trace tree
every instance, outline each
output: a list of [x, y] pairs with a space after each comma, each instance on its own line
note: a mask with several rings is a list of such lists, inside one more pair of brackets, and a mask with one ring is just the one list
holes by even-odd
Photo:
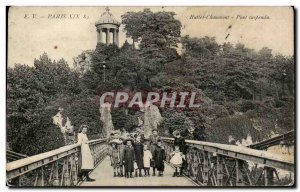
[[[126, 32], [127, 37], [133, 38], [133, 43], [139, 42], [139, 46], [141, 53], [145, 58], [145, 62], [149, 65], [155, 65], [155, 71], [160, 70], [160, 68], [163, 63], [172, 61], [178, 58], [177, 50], [175, 49], [180, 40], [181, 24], [179, 20], [175, 19], [175, 13], [173, 12], [159, 11], [161, 12], [153, 12], [149, 9], [144, 9], [143, 11], [137, 12], [128, 12], [122, 16], [122, 23]], [[148, 69], [148, 73], [154, 74], [156, 72]]]
[[132, 49], [123, 49], [120, 53], [120, 54], [114, 57], [110, 60], [110, 66], [108, 71], [108, 75], [113, 79], [117, 81], [121, 84], [123, 88], [129, 87], [131, 91], [132, 90], [135, 90], [140, 89], [144, 87], [146, 87], [147, 82], [146, 81], [144, 72], [143, 74], [144, 65], [145, 67], [144, 58], [139, 54], [138, 50]]
[[76, 72], [77, 70], [79, 74], [80, 73], [81, 76], [88, 71], [90, 71], [91, 66], [91, 62], [92, 56], [94, 51], [92, 50], [86, 50], [84, 51], [76, 57], [74, 58], [73, 59], [74, 62], [73, 65], [75, 69]]
[[67, 116], [70, 119], [71, 123], [74, 127], [74, 131], [77, 133], [79, 129], [82, 124], [88, 125], [88, 133], [89, 139], [94, 139], [102, 137], [102, 133], [103, 125], [100, 119], [99, 104], [99, 97], [85, 93], [80, 94], [73, 95], [71, 96], [67, 96], [63, 94], [59, 95], [54, 99], [50, 101], [49, 105], [54, 106], [55, 110], [61, 107], [65, 110], [63, 111], [64, 120]]
[[31, 155], [47, 151], [57, 148], [63, 145], [63, 136], [60, 131], [52, 122], [52, 118], [57, 112], [58, 107], [54, 107], [50, 102], [55, 99], [60, 94], [66, 95], [66, 96], [79, 93], [80, 89], [78, 85], [79, 81], [79, 77], [77, 73], [72, 71], [68, 66], [66, 62], [62, 59], [57, 62], [50, 59], [45, 52], [40, 58], [34, 60], [34, 67], [30, 67], [25, 65], [17, 65], [13, 68], [8, 68], [7, 77], [7, 141], [12, 150], [29, 155]]
[[289, 57], [281, 55], [277, 55], [269, 62], [268, 63], [268, 68], [270, 72], [266, 75], [269, 80], [272, 88], [273, 87], [274, 87], [275, 93], [276, 96], [277, 94], [277, 98], [281, 98], [285, 96], [293, 96], [294, 94], [294, 72], [295, 68], [294, 57]]
[[214, 37], [209, 37], [205, 36], [204, 38], [191, 38], [187, 35], [183, 37], [182, 36], [181, 40], [183, 47], [185, 51], [185, 54], [191, 57], [202, 59], [201, 58], [215, 57], [218, 52], [219, 54], [220, 47], [216, 41]]
[[185, 68], [190, 69], [189, 78], [194, 80], [193, 84], [198, 88], [202, 89], [207, 96], [215, 100], [221, 100], [232, 99], [237, 100], [241, 98], [253, 99], [254, 95], [258, 92], [258, 80], [259, 76], [258, 65], [251, 54], [252, 50], [248, 49], [242, 44], [237, 44], [235, 49], [230, 43], [219, 46], [216, 42], [214, 38], [204, 37], [206, 38], [190, 38], [189, 36], [185, 36], [182, 40], [184, 51], [183, 59], [184, 57]]
[[167, 110], [161, 115], [163, 116], [163, 120], [158, 127], [158, 129], [162, 135], [173, 137], [173, 132], [176, 130], [180, 131], [178, 132], [183, 132], [191, 127], [194, 127], [194, 123], [183, 113], [175, 112], [172, 110]]
[[259, 59], [266, 60], [270, 60], [272, 56], [272, 49], [269, 49], [268, 47], [264, 47], [260, 50], [259, 51], [258, 53]]
[[128, 12], [122, 16], [122, 24], [124, 24], [124, 28], [126, 32], [127, 37], [131, 37], [135, 43], [136, 42], [141, 41], [141, 47], [155, 46], [164, 47], [177, 47], [177, 44], [179, 41], [181, 25], [180, 21], [174, 18], [175, 14], [174, 12], [167, 12], [163, 11], [153, 13], [150, 9], [144, 9], [143, 11], [135, 12]]

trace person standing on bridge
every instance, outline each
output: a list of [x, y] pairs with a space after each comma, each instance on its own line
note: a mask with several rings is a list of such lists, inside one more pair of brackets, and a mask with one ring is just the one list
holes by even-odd
[[[137, 176], [142, 177], [142, 173], [141, 172], [143, 168], [144, 170], [143, 157], [144, 153], [143, 148], [143, 144], [141, 140], [141, 135], [135, 135], [136, 139], [134, 145], [135, 155], [135, 159], [137, 164], [137, 169], [136, 169], [135, 172], [135, 174], [136, 178]], [[138, 175], [137, 170], [138, 169], [139, 170], [139, 174]]]
[[150, 163], [152, 159], [152, 155], [150, 151], [149, 149], [148, 151], [148, 145], [146, 144], [144, 144], [144, 150], [143, 154], [144, 152], [143, 158], [144, 168], [145, 176], [150, 176], [150, 171], [149, 173], [150, 167]]
[[125, 171], [125, 177], [128, 178], [133, 178], [132, 172], [133, 174], [134, 170], [134, 167], [135, 153], [132, 143], [133, 145], [133, 140], [131, 139], [126, 139], [124, 143], [126, 144], [126, 147], [124, 148], [123, 155], [123, 160]]
[[123, 156], [125, 144], [124, 146], [123, 142], [125, 138], [120, 135], [119, 132], [115, 132], [114, 137], [114, 141], [118, 142], [116, 143], [121, 143], [119, 144], [118, 145], [120, 156], [120, 163], [119, 165], [120, 177], [123, 177], [123, 169], [124, 171], [123, 166], [124, 166], [123, 163]]
[[120, 159], [120, 151], [118, 145], [122, 144], [122, 142], [120, 143], [115, 140], [114, 140], [110, 142], [111, 146], [109, 149], [109, 154], [111, 162], [111, 166], [113, 167], [114, 173], [114, 177], [119, 176], [121, 176], [119, 170], [121, 157]]
[[[161, 140], [160, 136], [158, 135], [158, 131], [157, 129], [153, 129], [152, 132], [152, 136], [151, 134], [149, 138], [148, 141], [149, 139], [150, 149], [151, 153], [154, 154], [154, 152], [157, 146], [158, 141]], [[154, 159], [151, 163], [151, 167], [153, 168], [153, 172], [152, 176], [155, 176], [155, 171], [156, 167]]]
[[153, 158], [155, 162], [155, 166], [157, 169], [159, 173], [158, 172], [158, 176], [163, 176], [163, 174], [165, 166], [164, 165], [164, 161], [166, 160], [166, 156], [164, 148], [162, 145], [162, 144], [161, 140], [158, 140], [157, 145], [154, 151]]
[[89, 147], [87, 133], [88, 126], [86, 125], [81, 125], [80, 129], [81, 131], [78, 135], [78, 144], [82, 145], [81, 146], [81, 159], [80, 157], [81, 162], [79, 163], [80, 169], [79, 177], [80, 177], [82, 181], [84, 176], [86, 177], [86, 181], [90, 182], [95, 180], [89, 177], [89, 172], [94, 169], [94, 163], [92, 155]]
[[185, 157], [182, 152], [180, 152], [179, 146], [175, 146], [175, 150], [170, 154], [171, 157], [170, 162], [175, 168], [175, 173], [174, 171], [173, 177], [177, 177], [178, 175], [178, 168], [181, 168], [182, 167], [183, 159], [185, 159]]
[[[175, 130], [173, 133], [174, 137], [175, 135], [174, 144], [174, 149], [175, 151], [175, 146], [178, 146], [179, 148], [180, 152], [182, 152], [184, 156], [186, 155], [187, 151], [187, 146], [185, 142], [185, 139], [183, 138], [178, 130]], [[186, 160], [184, 159], [182, 159], [183, 163], [182, 161], [182, 166], [180, 168], [180, 175], [178, 176], [182, 176], [183, 174], [183, 170], [187, 165]]]

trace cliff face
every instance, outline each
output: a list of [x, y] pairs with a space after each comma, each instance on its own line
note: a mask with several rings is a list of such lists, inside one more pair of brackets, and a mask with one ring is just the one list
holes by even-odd
[[100, 119], [103, 123], [103, 128], [102, 133], [104, 137], [108, 138], [110, 135], [110, 133], [114, 130], [113, 121], [112, 123], [111, 108], [111, 104], [109, 103], [104, 103], [104, 104], [100, 106], [100, 112], [101, 116]]
[[54, 124], [59, 128], [64, 137], [65, 143], [65, 145], [72, 144], [75, 142], [74, 133], [74, 128], [69, 118], [69, 117], [63, 115], [63, 111], [59, 111], [56, 115], [52, 117], [53, 123]]
[[143, 123], [144, 134], [146, 138], [150, 136], [152, 134], [152, 130], [157, 128], [160, 123], [162, 119], [162, 117], [159, 110], [157, 106], [150, 104], [152, 105], [148, 105], [150, 106], [145, 107], [144, 116], [144, 125]]
[[80, 73], [82, 75], [91, 69], [91, 63], [93, 51], [91, 50], [86, 50], [81, 53], [81, 54], [76, 57], [73, 58], [74, 64], [73, 62], [74, 69]]

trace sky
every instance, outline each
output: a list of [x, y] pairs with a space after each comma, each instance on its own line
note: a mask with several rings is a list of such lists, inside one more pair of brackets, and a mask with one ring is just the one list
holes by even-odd
[[[8, 66], [12, 67], [17, 63], [33, 66], [33, 60], [45, 52], [54, 60], [65, 59], [72, 68], [73, 65], [73, 58], [80, 54], [83, 50], [95, 49], [97, 42], [97, 36], [95, 23], [105, 11], [105, 7], [11, 7], [9, 11], [8, 20]], [[153, 11], [172, 11], [176, 13], [176, 19], [180, 20], [182, 24], [181, 36], [187, 35], [200, 38], [205, 36], [214, 37], [218, 43], [230, 42], [234, 44], [239, 43], [243, 43], [246, 47], [258, 50], [264, 47], [268, 47], [272, 49], [274, 54], [293, 55], [294, 51], [294, 15], [292, 7], [110, 7], [110, 11], [117, 20], [121, 21], [121, 15], [129, 11], [141, 11], [145, 8], [149, 8]], [[119, 36], [120, 46], [126, 41], [133, 42], [130, 38], [126, 38], [123, 26], [121, 24]]]

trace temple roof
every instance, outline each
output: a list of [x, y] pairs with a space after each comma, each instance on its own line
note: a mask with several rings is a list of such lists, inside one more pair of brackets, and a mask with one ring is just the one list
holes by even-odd
[[105, 12], [101, 14], [100, 19], [96, 21], [95, 25], [98, 26], [96, 25], [107, 24], [114, 24], [119, 26], [120, 24], [121, 23], [117, 21], [112, 14], [113, 13], [108, 12], [111, 10], [107, 7], [105, 9], [106, 11]]

